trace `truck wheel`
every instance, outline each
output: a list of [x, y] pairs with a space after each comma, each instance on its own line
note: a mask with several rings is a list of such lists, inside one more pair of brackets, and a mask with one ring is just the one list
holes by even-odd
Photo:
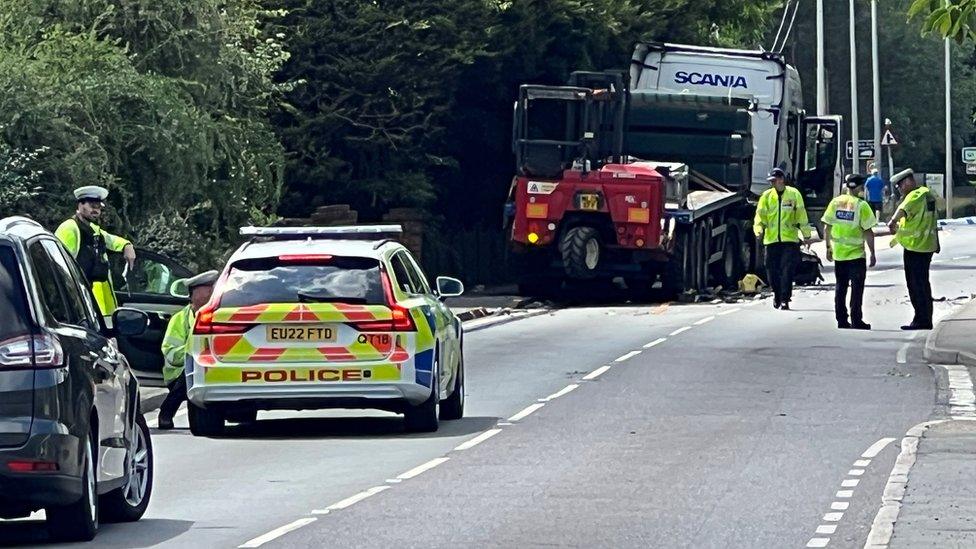
[[708, 283], [708, 271], [709, 267], [708, 262], [709, 257], [708, 240], [708, 232], [705, 225], [698, 225], [695, 229], [694, 233], [696, 237], [693, 244], [696, 258], [694, 269], [694, 275], [692, 287], [696, 290], [700, 292], [706, 288]]
[[665, 267], [662, 284], [667, 292], [671, 297], [675, 297], [691, 287], [694, 268], [694, 254], [692, 244], [692, 233], [684, 226], [680, 226], [674, 231], [675, 245]]
[[733, 224], [729, 224], [726, 230], [724, 251], [721, 267], [722, 280], [721, 282], [726, 289], [736, 289], [738, 281], [743, 275], [743, 251], [739, 227]]
[[571, 228], [564, 234], [559, 246], [566, 274], [571, 278], [578, 279], [590, 279], [595, 277], [601, 254], [601, 248], [598, 231], [591, 227], [582, 226]]

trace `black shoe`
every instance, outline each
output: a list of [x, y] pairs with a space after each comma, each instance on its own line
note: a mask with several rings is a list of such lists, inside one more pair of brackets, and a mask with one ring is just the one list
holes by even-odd
[[871, 325], [862, 321], [858, 321], [860, 322], [853, 322], [851, 326], [853, 329], [862, 330], [871, 330]]
[[157, 429], [162, 430], [169, 430], [174, 429], [174, 423], [172, 419], [164, 419], [160, 418], [158, 421], [158, 425]]
[[842, 320], [844, 321], [839, 321], [838, 320], [837, 325], [839, 329], [852, 329], [852, 325], [846, 320]]
[[781, 305], [780, 309], [786, 311], [790, 310], [790, 306], [789, 302], [785, 302]]
[[774, 302], [774, 309], [780, 309], [781, 305], [782, 305], [780, 301], [776, 300]]
[[931, 324], [927, 324], [927, 325], [911, 323], [912, 324], [901, 326], [901, 329], [906, 331], [925, 330], [930, 330], [933, 328]]

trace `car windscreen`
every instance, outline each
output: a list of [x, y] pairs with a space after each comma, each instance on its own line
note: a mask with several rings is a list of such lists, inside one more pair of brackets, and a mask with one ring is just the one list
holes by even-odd
[[28, 334], [30, 333], [30, 319], [18, 261], [12, 247], [4, 244], [0, 244], [0, 320], [0, 341]]
[[240, 260], [232, 265], [227, 279], [221, 290], [220, 307], [242, 307], [266, 303], [333, 302], [359, 304], [385, 304], [385, 296], [381, 279], [379, 261], [373, 258], [318, 256], [305, 258], [284, 256], [278, 257]]

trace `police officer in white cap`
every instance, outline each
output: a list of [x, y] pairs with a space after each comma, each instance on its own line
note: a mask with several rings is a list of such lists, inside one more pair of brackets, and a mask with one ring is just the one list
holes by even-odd
[[117, 307], [109, 275], [108, 252], [122, 252], [131, 270], [134, 265], [136, 256], [134, 247], [129, 240], [106, 232], [95, 223], [100, 217], [109, 190], [99, 186], [84, 186], [75, 190], [74, 194], [77, 204], [75, 215], [61, 224], [54, 233], [73, 256], [92, 285], [93, 294], [103, 315], [111, 315]]

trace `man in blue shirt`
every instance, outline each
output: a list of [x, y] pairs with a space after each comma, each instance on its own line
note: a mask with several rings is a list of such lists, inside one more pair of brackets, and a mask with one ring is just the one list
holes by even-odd
[[885, 180], [880, 176], [877, 168], [871, 168], [871, 175], [865, 183], [866, 199], [875, 215], [880, 219], [884, 200], [884, 190], [887, 184]]

